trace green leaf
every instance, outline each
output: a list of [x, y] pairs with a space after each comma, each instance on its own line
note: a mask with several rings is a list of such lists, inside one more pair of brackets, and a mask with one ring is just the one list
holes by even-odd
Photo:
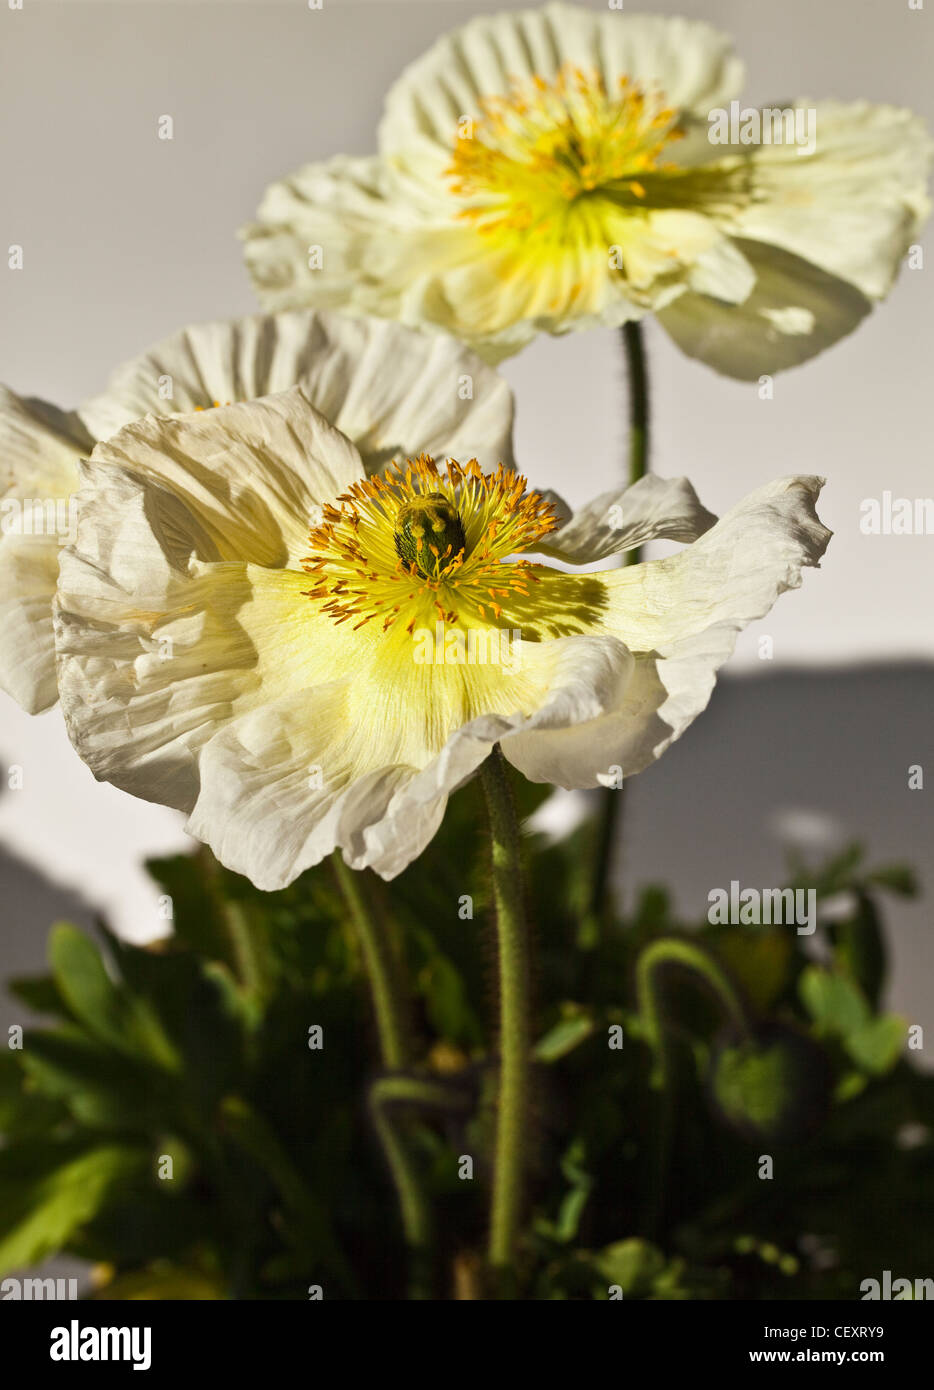
[[914, 869], [910, 865], [896, 864], [874, 870], [866, 876], [867, 883], [872, 883], [888, 889], [901, 896], [910, 897], [918, 897], [919, 889], [918, 878]]
[[820, 1032], [840, 1038], [852, 1060], [865, 1071], [873, 1075], [880, 1075], [891, 1069], [898, 1057], [905, 1039], [905, 1021], [893, 1015], [873, 1016], [864, 995], [852, 981], [813, 964], [803, 971], [799, 985], [801, 996]]
[[110, 979], [98, 950], [84, 933], [69, 924], [59, 924], [51, 931], [49, 957], [56, 986], [77, 1020], [91, 1036], [126, 1055], [145, 1060], [167, 1070], [178, 1070], [181, 1064], [178, 1054], [150, 1005]]
[[23, 1052], [0, 1051], [0, 1133], [7, 1143], [18, 1140], [47, 1136], [67, 1114], [62, 1106], [39, 1095], [27, 1087]]
[[7, 989], [36, 1013], [67, 1017], [71, 1016], [53, 980], [47, 976], [39, 977], [20, 977], [7, 981]]
[[794, 956], [793, 939], [783, 930], [774, 930], [767, 927], [752, 928], [734, 926], [716, 928], [704, 934], [730, 973], [742, 987], [747, 998], [758, 1011], [766, 1012], [785, 989], [790, 979]]
[[585, 1013], [576, 1013], [561, 1019], [540, 1039], [534, 1048], [534, 1056], [537, 1061], [543, 1063], [552, 1063], [564, 1057], [592, 1035], [596, 1024], [591, 1016]]
[[470, 1045], [478, 1043], [482, 1036], [482, 1030], [468, 999], [464, 983], [456, 967], [450, 959], [436, 951], [420, 972], [419, 984], [425, 1000], [425, 1007], [432, 1024], [442, 1038]]
[[570, 1242], [576, 1236], [583, 1211], [590, 1195], [593, 1184], [592, 1174], [583, 1167], [586, 1156], [586, 1149], [582, 1140], [575, 1139], [561, 1159], [561, 1170], [571, 1187], [562, 1200], [557, 1219], [555, 1234], [560, 1242]]
[[848, 1071], [838, 1081], [834, 1090], [834, 1099], [839, 1103], [844, 1103], [853, 1100], [865, 1090], [867, 1083], [867, 1077], [860, 1071]]
[[829, 896], [853, 886], [857, 877], [857, 871], [860, 867], [865, 856], [864, 847], [858, 843], [853, 843], [847, 847], [838, 855], [830, 860], [822, 869], [819, 876], [822, 895]]
[[225, 1133], [258, 1163], [263, 1172], [276, 1187], [288, 1213], [288, 1241], [315, 1251], [318, 1258], [329, 1262], [349, 1284], [354, 1281], [350, 1266], [336, 1239], [326, 1205], [309, 1188], [273, 1129], [260, 1113], [240, 1096], [227, 1096], [221, 1106]]
[[458, 964], [441, 946], [435, 933], [420, 923], [409, 920], [408, 927], [411, 946], [417, 961], [415, 981], [417, 992], [423, 997], [425, 1009], [432, 1026], [441, 1039], [469, 1048], [481, 1044], [484, 1036], [483, 1026], [471, 1002], [466, 981]]
[[672, 930], [675, 925], [672, 917], [669, 890], [664, 885], [654, 884], [643, 887], [640, 891], [633, 915], [633, 927], [653, 933], [660, 933]]
[[894, 1015], [885, 1015], [869, 1020], [850, 1034], [846, 1040], [846, 1048], [853, 1061], [864, 1070], [873, 1075], [880, 1075], [890, 1070], [898, 1059], [906, 1037], [906, 1028], [904, 1020]]
[[887, 973], [887, 957], [880, 919], [874, 903], [867, 893], [860, 891], [857, 895], [856, 911], [850, 919], [836, 923], [833, 935], [835, 961], [857, 984], [872, 1007], [877, 1009]]
[[590, 1185], [571, 1189], [562, 1200], [555, 1227], [555, 1238], [562, 1243], [569, 1242], [576, 1236], [582, 1214], [590, 1195]]
[[86, 1034], [76, 1027], [63, 1026], [56, 1030], [30, 1033], [21, 1064], [36, 1092], [46, 1098], [63, 1102], [74, 1117], [88, 1127], [124, 1130], [135, 1127], [145, 1129], [160, 1117], [161, 1088], [154, 1076], [139, 1064], [89, 1039]]
[[118, 1145], [103, 1145], [69, 1157], [65, 1162], [47, 1146], [27, 1155], [26, 1146], [0, 1152], [0, 1274], [36, 1263], [64, 1249], [74, 1235], [102, 1209], [114, 1189], [120, 1190], [126, 1182], [141, 1173], [148, 1157], [139, 1149]]
[[609, 1284], [619, 1285], [624, 1295], [643, 1297], [652, 1292], [655, 1282], [665, 1273], [666, 1263], [663, 1253], [648, 1242], [639, 1238], [629, 1238], [610, 1245], [599, 1252], [594, 1262], [596, 1268]]
[[[146, 861], [146, 869], [171, 900], [172, 922], [178, 937], [208, 958], [234, 964], [222, 919], [222, 910], [216, 896], [217, 884], [211, 879], [211, 866], [201, 854], [169, 856]], [[221, 872], [218, 865], [215, 875]]]
[[799, 981], [799, 989], [802, 1000], [821, 1033], [834, 1035], [845, 1038], [865, 1024], [870, 1018], [869, 1006], [858, 987], [848, 979], [816, 965], [810, 965], [803, 971]]

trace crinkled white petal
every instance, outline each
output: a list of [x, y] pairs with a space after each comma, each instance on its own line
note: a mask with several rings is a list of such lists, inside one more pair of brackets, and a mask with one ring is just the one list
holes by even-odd
[[611, 783], [619, 768], [623, 777], [637, 773], [660, 756], [708, 704], [719, 667], [731, 656], [738, 631], [767, 612], [782, 592], [800, 586], [802, 567], [817, 565], [832, 534], [817, 519], [814, 503], [824, 480], [807, 476], [781, 479], [755, 491], [690, 546], [671, 557], [600, 574], [607, 593], [599, 627], [617, 637], [633, 655], [636, 665], [616, 707], [593, 720], [556, 733], [521, 733], [503, 742], [503, 753], [529, 778], [578, 789]]
[[338, 847], [353, 868], [369, 867], [388, 880], [403, 870], [422, 851], [440, 826], [448, 796], [481, 764], [497, 740], [506, 748], [519, 731], [527, 729], [563, 730], [582, 720], [593, 720], [619, 699], [634, 664], [622, 644], [609, 637], [583, 637], [540, 644], [523, 655], [532, 685], [540, 689], [540, 706], [534, 713], [480, 715], [453, 732], [439, 752], [423, 766], [380, 762], [379, 720], [374, 712], [369, 767], [345, 766], [349, 705], [353, 698], [353, 678], [294, 693], [224, 726], [203, 749], [200, 760], [201, 794], [188, 822], [190, 831], [208, 843], [220, 860], [265, 889], [278, 889]]
[[[432, 198], [410, 195], [407, 178], [380, 159], [337, 157], [324, 163], [307, 165], [267, 190], [254, 222], [241, 230], [246, 262], [260, 301], [269, 309], [338, 307], [350, 315], [372, 315], [412, 327], [451, 332], [492, 364], [519, 350], [535, 336], [536, 326], [503, 314], [499, 299], [503, 281], [487, 260], [487, 247], [471, 228], [456, 220], [459, 205], [440, 176]], [[480, 325], [472, 329], [470, 303], [486, 296], [492, 302], [498, 321], [487, 327], [483, 304], [475, 305], [471, 315]]]
[[0, 386], [0, 497], [33, 498], [61, 497], [70, 495], [76, 486], [78, 461], [93, 445], [93, 441], [75, 414], [69, 414], [44, 401], [21, 397], [4, 386]]
[[477, 113], [480, 98], [508, 92], [511, 81], [537, 77], [552, 81], [565, 63], [599, 74], [610, 91], [624, 75], [648, 88], [661, 89], [670, 107], [705, 118], [711, 107], [726, 104], [743, 86], [743, 66], [733, 52], [731, 39], [703, 23], [679, 18], [625, 14], [554, 3], [545, 6], [474, 18], [461, 28], [448, 33], [406, 69], [388, 93], [379, 134], [380, 152], [405, 162], [412, 151], [430, 159], [431, 145], [448, 153], [460, 117]]
[[636, 548], [653, 539], [668, 539], [684, 542], [694, 541], [715, 523], [716, 517], [701, 504], [693, 487], [686, 478], [663, 479], [651, 473], [624, 489], [615, 489], [600, 495], [573, 514], [560, 497], [553, 493], [542, 494], [554, 505], [559, 518], [568, 518], [536, 548], [542, 553], [575, 564], [585, 564]]
[[854, 330], [873, 306], [863, 293], [853, 285], [778, 247], [743, 241], [745, 257], [756, 273], [755, 289], [742, 305], [726, 304], [710, 296], [686, 292], [659, 313], [659, 320], [685, 354], [703, 361], [724, 375], [751, 381], [810, 359]]
[[107, 537], [105, 565], [79, 552], [65, 552], [54, 614], [61, 707], [74, 745], [96, 775], [137, 796], [188, 811], [197, 793], [197, 752], [220, 723], [264, 697], [258, 650], [243, 628], [246, 608], [262, 609], [250, 582], [250, 567], [226, 563], [194, 568], [191, 578], [171, 564], [162, 549], [161, 528], [147, 534], [143, 497], [131, 478], [114, 473], [106, 482], [100, 477], [95, 506], [110, 502], [121, 508], [121, 524]]
[[890, 291], [901, 262], [930, 210], [927, 186], [934, 146], [922, 120], [907, 110], [862, 102], [795, 102], [795, 109], [816, 111], [814, 153], [804, 153], [794, 144], [762, 144], [751, 148], [751, 198], [732, 224], [737, 235], [777, 245], [858, 288], [868, 298], [879, 299]]
[[394, 459], [421, 455], [476, 457], [486, 469], [512, 462], [512, 396], [506, 383], [456, 340], [414, 331], [389, 321], [304, 311], [250, 317], [188, 327], [116, 370], [103, 393], [82, 405], [79, 415], [95, 437], [103, 440], [142, 415], [183, 413], [280, 393], [300, 384], [310, 403], [332, 424], [355, 443], [370, 471]]
[[31, 714], [53, 705], [56, 697], [51, 604], [58, 572], [58, 546], [69, 537], [80, 456], [93, 445], [77, 419], [42, 401], [25, 399], [0, 386], [0, 686]]
[[774, 481], [754, 491], [693, 544], [674, 556], [607, 574], [610, 603], [604, 626], [638, 654], [650, 657], [657, 669], [640, 680], [637, 668], [628, 697], [649, 699], [657, 679], [666, 694], [656, 713], [664, 726], [657, 740], [645, 726], [626, 739], [624, 769], [636, 772], [658, 756], [706, 706], [719, 667], [732, 653], [737, 634], [751, 622], [766, 615], [780, 594], [801, 585], [803, 567], [817, 567], [832, 534], [818, 519], [814, 505], [825, 480], [811, 476], [793, 476]]
[[[97, 448], [84, 469], [76, 543], [62, 552], [56, 626], [62, 706], [75, 745], [96, 774], [142, 796], [187, 809], [191, 804], [193, 755], [218, 719], [268, 693], [277, 673], [260, 670], [260, 649], [285, 666], [307, 650], [295, 611], [310, 617], [312, 607], [299, 594], [311, 581], [298, 565], [319, 511], [364, 474], [355, 446], [323, 419], [296, 388], [276, 396], [203, 414], [137, 421]], [[287, 588], [270, 596], [262, 578], [291, 561]]]
[[743, 304], [754, 290], [756, 283], [755, 271], [737, 243], [721, 235], [716, 242], [690, 265], [685, 279], [686, 291], [713, 297], [726, 305]]
[[[320, 521], [320, 510], [364, 474], [362, 460], [354, 444], [314, 409], [300, 387], [251, 402], [183, 416], [160, 418], [151, 415], [125, 427], [109, 440], [97, 445], [84, 476], [92, 482], [96, 464], [115, 466], [154, 484], [147, 503], [167, 536], [174, 524], [180, 531], [174, 563], [182, 565], [189, 555], [202, 560], [243, 560], [272, 567], [299, 561], [306, 552], [309, 529]], [[85, 494], [78, 499], [82, 518], [81, 537], [96, 547], [110, 545], [109, 528], [98, 518], [83, 525]], [[111, 526], [118, 528], [124, 523], [116, 516]]]
[[52, 620], [52, 602], [59, 570], [59, 542], [56, 536], [4, 535], [0, 541], [0, 686], [30, 714], [36, 714], [54, 704], [57, 698]]
[[[340, 155], [324, 162], [307, 164], [287, 178], [269, 185], [258, 208], [255, 222], [240, 230], [246, 264], [263, 305], [272, 310], [300, 307], [337, 308], [363, 313], [369, 303], [377, 313], [381, 305], [388, 316], [412, 275], [405, 273], [405, 258], [412, 241], [432, 219], [423, 208], [405, 198], [397, 174], [379, 157], [349, 157]], [[438, 185], [442, 208], [434, 207], [435, 218], [443, 228], [454, 206], [446, 185]]]

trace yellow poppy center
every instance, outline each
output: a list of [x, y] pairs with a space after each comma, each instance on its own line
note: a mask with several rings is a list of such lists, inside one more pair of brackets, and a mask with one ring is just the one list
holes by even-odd
[[550, 83], [537, 76], [527, 83], [514, 83], [508, 95], [483, 98], [480, 120], [463, 119], [458, 130], [448, 174], [453, 191], [468, 202], [460, 214], [484, 232], [546, 230], [597, 194], [639, 201], [646, 196], [640, 177], [658, 168], [665, 148], [683, 135], [676, 125], [676, 115], [660, 93], [648, 91], [624, 75], [609, 93], [601, 77], [566, 65]]
[[323, 510], [321, 522], [309, 533], [310, 554], [301, 562], [316, 582], [306, 593], [337, 623], [353, 620], [356, 629], [378, 618], [385, 631], [401, 620], [409, 633], [420, 622], [438, 619], [448, 623], [499, 620], [504, 601], [519, 593], [528, 598], [535, 568], [528, 560], [506, 561], [509, 556], [531, 548], [557, 525], [551, 504], [527, 488], [526, 479], [500, 465], [493, 474], [484, 474], [475, 459], [463, 467], [451, 459], [442, 470], [426, 455], [355, 484]]

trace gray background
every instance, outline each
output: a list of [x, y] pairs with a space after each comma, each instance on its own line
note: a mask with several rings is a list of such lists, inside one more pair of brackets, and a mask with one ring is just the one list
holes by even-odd
[[[0, 270], [0, 381], [67, 406], [100, 389], [113, 366], [183, 324], [255, 309], [234, 230], [252, 215], [266, 182], [309, 159], [371, 150], [384, 91], [397, 73], [441, 31], [497, 4], [326, 1], [319, 12], [301, 3], [53, 3], [25, 0], [22, 12], [0, 3], [0, 121], [3, 131], [0, 246], [24, 245], [25, 270]], [[869, 845], [875, 858], [913, 859], [930, 884], [933, 672], [931, 537], [863, 537], [858, 528], [860, 500], [888, 490], [905, 497], [930, 495], [931, 273], [904, 271], [894, 294], [854, 336], [806, 367], [778, 377], [772, 402], [685, 359], [649, 324], [657, 472], [690, 474], [708, 507], [722, 511], [755, 485], [792, 470], [828, 474], [822, 514], [836, 534], [823, 567], [744, 636], [708, 713], [658, 765], [630, 786], [622, 875], [628, 888], [662, 877], [674, 885], [681, 908], [697, 916], [714, 885], [779, 882], [782, 859], [775, 818], [789, 811], [817, 812]], [[30, 721], [3, 697], [0, 712], [0, 761], [24, 766], [24, 790], [0, 794], [1, 975], [38, 967], [50, 919], [104, 906], [127, 934], [152, 935], [155, 903], [138, 865], [139, 856], [185, 843], [176, 816], [96, 785], [71, 752], [55, 713]], [[749, 103], [796, 96], [858, 98], [909, 106], [931, 119], [932, 12], [908, 10], [907, 0], [687, 0], [668, 6], [648, 2], [634, 9], [700, 16], [732, 33], [747, 63]], [[595, 332], [538, 342], [503, 368], [518, 396], [518, 455], [538, 486], [553, 486], [578, 503], [616, 479], [625, 447], [622, 371], [614, 335]], [[926, 1021], [931, 979], [930, 909], [927, 900], [892, 913], [896, 968], [892, 1000], [915, 1021]], [[906, 768], [924, 763], [930, 787], [909, 793]], [[157, 119], [173, 116], [175, 140], [157, 140]], [[760, 662], [756, 638], [773, 636], [775, 659]], [[22, 1012], [6, 1006], [2, 1026]]]

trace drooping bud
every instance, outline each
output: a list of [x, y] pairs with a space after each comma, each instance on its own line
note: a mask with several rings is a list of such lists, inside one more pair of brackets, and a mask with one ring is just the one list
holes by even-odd
[[427, 578], [432, 579], [466, 547], [466, 538], [460, 515], [451, 501], [442, 493], [429, 493], [420, 495], [405, 503], [397, 514], [394, 535], [395, 548], [402, 560]]

